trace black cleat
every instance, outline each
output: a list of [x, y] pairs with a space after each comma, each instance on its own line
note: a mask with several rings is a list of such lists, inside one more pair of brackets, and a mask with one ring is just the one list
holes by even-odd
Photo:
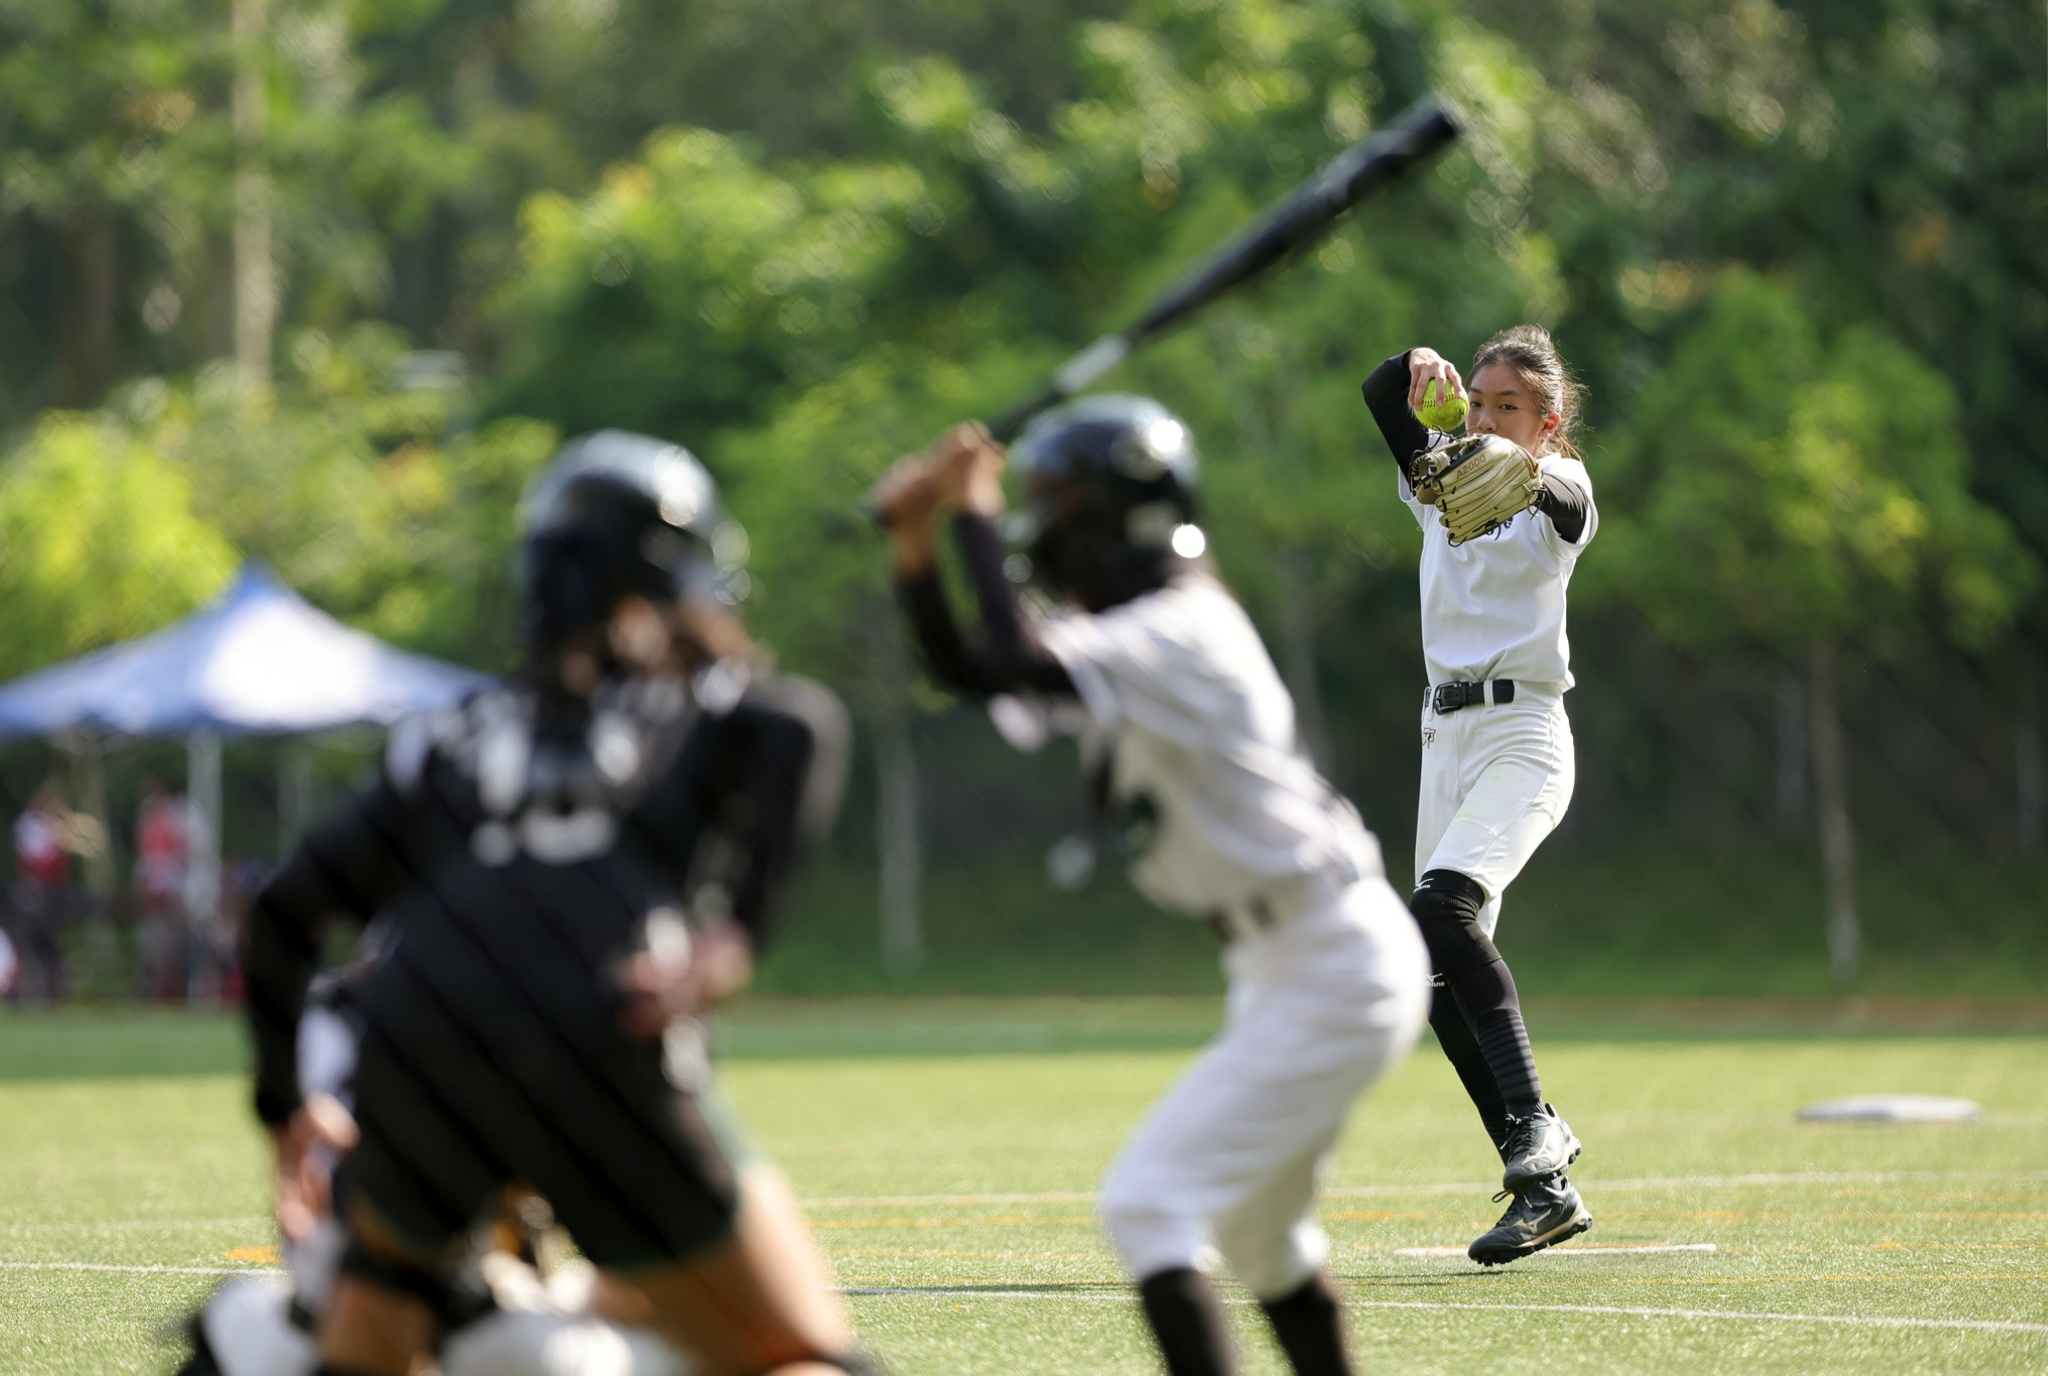
[[1546, 1104], [1528, 1118], [1511, 1119], [1508, 1137], [1500, 1149], [1504, 1164], [1502, 1190], [1518, 1194], [1535, 1183], [1560, 1174], [1578, 1158], [1582, 1149], [1579, 1141], [1565, 1122], [1550, 1105]]
[[1535, 1184], [1514, 1198], [1495, 1227], [1473, 1242], [1468, 1249], [1469, 1258], [1483, 1266], [1503, 1265], [1525, 1257], [1589, 1230], [1593, 1221], [1575, 1188], [1562, 1176]]

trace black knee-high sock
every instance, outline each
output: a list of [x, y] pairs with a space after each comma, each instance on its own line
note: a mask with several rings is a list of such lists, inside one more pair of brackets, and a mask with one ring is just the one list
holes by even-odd
[[1430, 1024], [1442, 1049], [1456, 1071], [1481, 1119], [1490, 1140], [1497, 1150], [1504, 1145], [1508, 1132], [1508, 1113], [1491, 1068], [1463, 1012], [1447, 988], [1440, 985], [1433, 989]]
[[1169, 1376], [1233, 1376], [1237, 1365], [1220, 1301], [1207, 1277], [1192, 1268], [1176, 1268], [1141, 1279], [1138, 1287], [1143, 1309], [1164, 1357]]
[[1296, 1376], [1352, 1376], [1340, 1305], [1327, 1277], [1319, 1272], [1285, 1297], [1259, 1302]]
[[1535, 1113], [1541, 1105], [1541, 1088], [1522, 1018], [1514, 980], [1478, 921], [1486, 900], [1485, 889], [1469, 876], [1453, 870], [1434, 869], [1423, 873], [1410, 904], [1429, 949], [1434, 967], [1468, 1025], [1508, 1112], [1522, 1118]]
[[1468, 1023], [1493, 1076], [1507, 1111], [1518, 1118], [1534, 1115], [1542, 1104], [1541, 1084], [1522, 1017], [1516, 987], [1505, 962], [1496, 956], [1493, 960], [1448, 982], [1449, 990]]

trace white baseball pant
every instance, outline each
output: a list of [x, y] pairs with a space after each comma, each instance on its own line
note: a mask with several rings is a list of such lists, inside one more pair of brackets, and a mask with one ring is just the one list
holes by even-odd
[[1329, 1243], [1313, 1214], [1320, 1179], [1354, 1100], [1412, 1049], [1427, 1015], [1429, 959], [1411, 916], [1376, 869], [1372, 875], [1227, 947], [1223, 958], [1229, 984], [1225, 1023], [1216, 1039], [1158, 1103], [1120, 1153], [1103, 1187], [1100, 1212], [1113, 1244], [1135, 1279], [1205, 1264], [1211, 1242], [1238, 1279], [1260, 1298], [1278, 1298], [1296, 1289], [1324, 1263]]
[[1566, 813], [1576, 779], [1573, 737], [1561, 696], [1518, 684], [1514, 701], [1496, 705], [1476, 704], [1438, 715], [1425, 700], [1422, 721], [1422, 764], [1416, 839], [1416, 878], [1433, 869], [1453, 870], [1478, 881], [1488, 896], [1479, 921], [1489, 939], [1497, 928], [1503, 892]]

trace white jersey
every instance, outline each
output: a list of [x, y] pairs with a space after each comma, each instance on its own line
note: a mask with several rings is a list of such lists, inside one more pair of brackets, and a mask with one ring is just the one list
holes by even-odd
[[1163, 906], [1197, 916], [1265, 894], [1280, 881], [1338, 866], [1379, 874], [1378, 846], [1347, 801], [1326, 783], [1296, 745], [1294, 706], [1250, 620], [1234, 599], [1212, 578], [1197, 574], [1099, 614], [1055, 614], [1042, 629], [1043, 642], [1071, 677], [1085, 708], [1084, 758], [1108, 771], [1108, 802], [1130, 859], [1132, 881], [1144, 895]]
[[1539, 467], [1583, 487], [1589, 506], [1585, 528], [1577, 544], [1562, 539], [1549, 518], [1531, 509], [1491, 534], [1453, 547], [1436, 508], [1417, 501], [1404, 476], [1398, 479], [1400, 496], [1416, 517], [1424, 537], [1420, 566], [1422, 628], [1425, 662], [1430, 684], [1501, 679], [1565, 690], [1572, 686], [1566, 625], [1566, 589], [1577, 559], [1599, 525], [1589, 473], [1581, 461], [1556, 454], [1538, 457]]

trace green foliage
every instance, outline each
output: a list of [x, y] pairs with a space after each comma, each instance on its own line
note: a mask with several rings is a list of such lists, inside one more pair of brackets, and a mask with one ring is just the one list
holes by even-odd
[[1752, 274], [1735, 273], [1719, 285], [1702, 319], [1680, 342], [1667, 369], [1642, 390], [1628, 434], [1601, 456], [1607, 535], [1586, 579], [1590, 590], [1629, 599], [1672, 642], [1700, 648], [1756, 640], [1783, 646], [1827, 636], [1881, 643], [1934, 607], [1947, 634], [1963, 645], [1979, 645], [2011, 621], [2039, 574], [2002, 518], [1973, 499], [1954, 391], [1947, 380], [1875, 327], [1854, 327], [1825, 344], [1790, 291]]
[[[1322, 680], [1336, 737], [1396, 740], [1394, 679], [1412, 672], [1412, 529], [1355, 386], [1376, 361], [1419, 341], [1459, 358], [1506, 323], [1544, 322], [1589, 386], [1589, 451], [1607, 519], [1580, 577], [1581, 608], [1640, 607], [1655, 639], [1755, 663], [1822, 632], [1855, 651], [1896, 644], [1922, 624], [1983, 653], [2039, 630], [2038, 563], [2048, 549], [2048, 457], [2029, 387], [2048, 355], [2047, 161], [2039, 8], [1955, 0], [1594, 0], [1546, 9], [1498, 0], [1326, 4], [1311, 0], [774, 0], [272, 0], [264, 69], [282, 311], [274, 388], [251, 394], [208, 366], [228, 351], [234, 156], [226, 7], [177, 0], [0, 2], [0, 449], [21, 463], [53, 395], [183, 474], [192, 519], [370, 630], [484, 665], [509, 655], [515, 493], [560, 433], [621, 424], [684, 440], [707, 459], [754, 538], [754, 625], [788, 662], [872, 705], [901, 691], [882, 551], [851, 512], [873, 474], [953, 419], [1002, 407], [1334, 153], [1428, 89], [1463, 104], [1467, 137], [1424, 175], [1375, 199], [1322, 248], [1107, 381], [1158, 395], [1189, 418], [1202, 449], [1212, 546], [1298, 684]], [[477, 381], [452, 392], [397, 381], [412, 346], [460, 351]], [[1336, 761], [1346, 783], [1390, 772], [1382, 745]], [[1629, 639], [1607, 663], [1625, 660], [1645, 621], [1632, 614], [1574, 630]]]
[[155, 628], [197, 606], [221, 587], [240, 557], [262, 559], [311, 599], [372, 632], [409, 646], [487, 665], [506, 665], [513, 650], [515, 510], [519, 492], [556, 445], [556, 430], [518, 417], [448, 439], [451, 413], [466, 404], [458, 391], [398, 386], [405, 345], [389, 328], [363, 327], [337, 337], [303, 332], [288, 350], [291, 364], [275, 390], [247, 388], [229, 368], [178, 381], [147, 379], [133, 384], [97, 416], [53, 414], [0, 467], [0, 585], [17, 609], [4, 660], [8, 674]]
[[9, 608], [6, 636], [0, 638], [0, 679], [155, 628], [201, 604], [223, 586], [235, 568], [234, 550], [218, 531], [195, 513], [189, 477], [180, 467], [122, 428], [88, 416], [52, 412], [0, 469], [0, 604]]
[[688, 438], [760, 416], [767, 399], [791, 380], [817, 381], [857, 351], [874, 285], [899, 251], [904, 212], [923, 198], [923, 179], [908, 166], [834, 167], [782, 176], [761, 168], [738, 144], [704, 130], [670, 131], [648, 142], [640, 162], [615, 168], [587, 199], [538, 196], [523, 210], [522, 275], [506, 292], [504, 310], [521, 342], [509, 355], [500, 390], [506, 409], [550, 416], [572, 430], [618, 425]]

